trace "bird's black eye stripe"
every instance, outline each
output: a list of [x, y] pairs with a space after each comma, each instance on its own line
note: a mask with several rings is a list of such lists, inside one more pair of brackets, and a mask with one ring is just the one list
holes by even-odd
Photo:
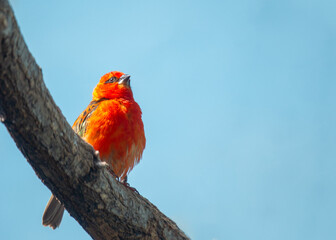
[[107, 83], [113, 83], [117, 81], [117, 78], [116, 77], [112, 77], [110, 78], [106, 81], [104, 82]]

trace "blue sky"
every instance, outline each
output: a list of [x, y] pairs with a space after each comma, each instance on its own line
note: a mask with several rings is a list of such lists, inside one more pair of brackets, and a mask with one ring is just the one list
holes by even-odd
[[[28, 47], [43, 70], [44, 80], [55, 101], [71, 125], [91, 99], [92, 90], [102, 75], [115, 69], [131, 75], [134, 96], [142, 108], [147, 140], [147, 145], [141, 162], [130, 174], [128, 182], [172, 219], [193, 239], [229, 240], [257, 239], [289, 240], [336, 239], [336, 126], [336, 67], [336, 1], [265, 1], [194, 1], [189, 0], [151, 1], [41, 1], [12, 0], [11, 3]], [[91, 239], [77, 222], [66, 213], [60, 228], [54, 231], [41, 225], [41, 216], [51, 193], [40, 181], [17, 148], [4, 126], [0, 124], [0, 150], [2, 155], [0, 181], [0, 231], [2, 239]]]

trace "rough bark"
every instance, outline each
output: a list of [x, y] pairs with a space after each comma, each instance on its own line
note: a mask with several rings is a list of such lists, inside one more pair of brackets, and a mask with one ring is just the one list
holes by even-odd
[[0, 0], [0, 120], [4, 123], [17, 145], [40, 179], [65, 206], [68, 211], [94, 239], [189, 239], [186, 235], [179, 229], [173, 221], [168, 218], [146, 199], [128, 189], [111, 177], [107, 169], [97, 167], [96, 162], [100, 161], [95, 155], [92, 147], [75, 134], [54, 102], [43, 81], [42, 72], [29, 51], [23, 39], [11, 8], [7, 0]]

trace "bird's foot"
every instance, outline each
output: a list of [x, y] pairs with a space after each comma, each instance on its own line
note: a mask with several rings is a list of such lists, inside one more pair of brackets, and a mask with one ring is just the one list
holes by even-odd
[[109, 172], [115, 179], [119, 180], [119, 178], [114, 172], [110, 165], [111, 164], [106, 163], [108, 162], [102, 161], [101, 162], [99, 155], [99, 151], [95, 151], [95, 153], [94, 153], [97, 157], [99, 161], [95, 162], [95, 165], [100, 168], [106, 168]]
[[133, 187], [132, 187], [127, 183], [121, 182], [125, 187], [138, 194], [140, 193]]
[[109, 168], [109, 164], [105, 162], [101, 161], [99, 161], [95, 163], [96, 166], [100, 168]]
[[138, 194], [140, 193], [136, 190], [136, 188], [130, 186], [130, 185], [127, 181], [127, 175], [121, 182], [125, 187], [129, 189]]
[[119, 181], [119, 177], [117, 176], [109, 164], [108, 169], [109, 173], [117, 180]]
[[95, 156], [99, 157], [100, 155], [98, 154], [100, 154], [98, 150], [97, 150], [94, 152]]
[[95, 162], [95, 165], [100, 168], [105, 168], [109, 167], [109, 164], [103, 161], [101, 161], [99, 153], [99, 151], [95, 151], [94, 154], [98, 159], [99, 160]]

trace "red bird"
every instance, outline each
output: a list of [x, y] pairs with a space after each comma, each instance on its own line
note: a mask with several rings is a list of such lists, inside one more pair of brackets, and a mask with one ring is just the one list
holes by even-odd
[[[114, 71], [104, 75], [100, 80], [93, 92], [93, 98], [88, 106], [77, 119], [72, 126], [73, 130], [87, 142], [93, 146], [95, 150], [99, 151], [100, 158], [110, 166], [117, 177], [123, 182], [127, 182], [127, 175], [140, 160], [146, 143], [143, 123], [141, 117], [142, 113], [139, 105], [135, 102], [130, 85], [130, 76], [121, 72]], [[49, 226], [54, 229], [60, 225], [64, 211], [64, 207], [56, 197], [52, 195], [47, 205], [43, 215], [42, 222], [44, 226]]]

